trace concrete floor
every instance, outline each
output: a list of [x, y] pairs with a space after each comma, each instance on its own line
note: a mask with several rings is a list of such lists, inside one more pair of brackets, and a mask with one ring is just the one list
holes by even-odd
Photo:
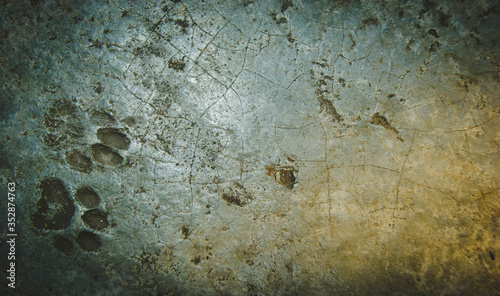
[[[7, 295], [500, 295], [499, 185], [500, 103], [500, 7], [496, 1], [367, 1], [246, 0], [232, 1], [122, 1], [0, 0], [1, 122], [0, 147], [3, 196], [7, 196], [7, 182], [16, 182], [17, 288]], [[1, 218], [2, 271], [7, 260], [7, 223]], [[8, 208], [5, 199], [0, 205], [3, 218]], [[7, 289], [4, 275], [0, 292]]]

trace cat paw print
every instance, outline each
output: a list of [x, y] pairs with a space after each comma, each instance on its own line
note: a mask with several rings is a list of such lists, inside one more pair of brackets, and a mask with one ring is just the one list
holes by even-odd
[[117, 128], [98, 128], [96, 135], [99, 142], [91, 145], [90, 150], [91, 158], [87, 156], [84, 152], [77, 150], [70, 150], [66, 152], [65, 159], [70, 168], [82, 173], [90, 173], [94, 162], [95, 163], [105, 166], [116, 167], [122, 164], [125, 159], [116, 150], [127, 150], [131, 143], [129, 138]]
[[73, 195], [74, 199], [73, 201], [66, 186], [60, 179], [53, 178], [49, 179], [45, 179], [40, 182], [41, 196], [36, 205], [36, 211], [32, 214], [31, 219], [33, 226], [42, 231], [53, 231], [69, 229], [76, 211], [75, 200], [78, 205], [86, 209], [81, 217], [84, 225], [89, 228], [80, 231], [74, 240], [70, 235], [56, 234], [52, 235], [52, 244], [55, 249], [68, 256], [74, 253], [75, 249], [74, 241], [83, 251], [90, 252], [98, 252], [102, 245], [99, 235], [94, 232], [101, 232], [107, 229], [110, 225], [107, 214], [99, 209], [100, 202], [100, 198], [93, 188], [87, 186], [78, 188]]
[[[111, 226], [106, 212], [100, 208], [101, 198], [91, 186], [82, 186], [72, 191], [62, 180], [55, 178], [45, 178], [39, 184], [41, 195], [36, 205], [36, 210], [31, 216], [31, 221], [34, 227], [43, 232], [63, 232], [52, 235], [52, 244], [55, 249], [68, 256], [74, 253], [77, 245], [81, 250], [88, 252], [98, 252], [102, 246], [99, 234], [105, 231]], [[82, 174], [90, 174], [94, 168], [118, 167], [123, 164], [124, 158], [119, 151], [128, 150], [131, 144], [130, 138], [121, 130], [115, 127], [116, 121], [110, 114], [100, 111], [93, 111], [88, 117], [90, 123], [99, 126], [95, 134], [97, 142], [90, 145], [85, 142], [83, 122], [85, 115], [80, 112], [73, 101], [56, 101], [49, 109], [44, 119], [47, 134], [44, 139], [46, 145], [55, 151], [62, 154], [68, 168]], [[83, 223], [84, 229], [80, 230], [76, 236], [72, 235], [72, 231], [67, 231], [75, 221], [74, 216], [80, 208], [83, 213], [79, 218]]]

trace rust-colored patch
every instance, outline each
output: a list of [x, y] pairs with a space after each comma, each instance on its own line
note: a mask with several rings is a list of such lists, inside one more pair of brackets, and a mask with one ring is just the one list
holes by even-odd
[[273, 177], [276, 182], [281, 185], [289, 189], [293, 189], [294, 185], [296, 184], [296, 180], [295, 173], [297, 172], [295, 168], [292, 166], [277, 166], [273, 164], [266, 166], [266, 175]]

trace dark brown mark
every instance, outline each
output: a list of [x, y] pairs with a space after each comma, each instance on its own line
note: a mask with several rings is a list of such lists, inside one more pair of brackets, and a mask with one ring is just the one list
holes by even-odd
[[282, 167], [273, 165], [268, 165], [270, 166], [266, 166], [266, 175], [274, 177], [275, 181], [279, 184], [291, 190], [294, 186], [296, 183], [295, 170], [294, 168], [290, 166], [286, 166]]
[[183, 28], [185, 28], [189, 27], [189, 22], [186, 20], [176, 19], [178, 20], [174, 20], [174, 23], [179, 26]]
[[242, 185], [237, 182], [233, 182], [233, 186], [231, 187], [226, 188], [222, 194], [222, 199], [225, 200], [228, 205], [234, 204], [235, 205], [242, 207], [247, 204], [251, 199], [252, 201], [252, 197], [246, 190]]
[[428, 32], [428, 34], [436, 38], [439, 38], [439, 36], [438, 32], [434, 29], [429, 29]]
[[282, 13], [286, 11], [289, 7], [293, 7], [293, 5], [292, 1], [288, 0], [284, 0], [282, 3], [281, 10]]
[[344, 120], [343, 119], [340, 114], [339, 114], [331, 101], [326, 99], [322, 97], [318, 97], [318, 101], [320, 102], [320, 112], [322, 112], [324, 111], [332, 117], [332, 121], [335, 122], [339, 122], [339, 123]]
[[[392, 132], [396, 134], [397, 136], [399, 133], [400, 132], [393, 127], [391, 125], [384, 116], [380, 115], [377, 111], [372, 117], [370, 121], [371, 124], [375, 125], [379, 125], [383, 127], [383, 128]], [[398, 135], [397, 139], [403, 142], [404, 140], [400, 137]]]
[[168, 68], [171, 68], [177, 71], [180, 71], [184, 70], [186, 63], [182, 60], [174, 60], [170, 59], [168, 62]]
[[440, 48], [441, 44], [437, 41], [436, 41], [432, 43], [429, 49], [429, 52], [434, 52], [438, 49]]
[[191, 262], [192, 262], [196, 265], [198, 265], [201, 261], [201, 257], [200, 255], [196, 255], [198, 256], [194, 256], [196, 257], [192, 259]]
[[363, 25], [366, 26], [375, 26], [379, 25], [379, 20], [376, 18], [369, 18], [362, 20]]
[[191, 230], [189, 226], [187, 225], [185, 225], [181, 227], [181, 233], [184, 239], [187, 239], [191, 233]]

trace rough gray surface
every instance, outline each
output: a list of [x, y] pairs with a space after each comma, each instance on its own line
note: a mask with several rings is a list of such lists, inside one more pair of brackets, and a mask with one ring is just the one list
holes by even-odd
[[[307, 1], [303, 0], [269, 1], [84, 1], [46, 1], [0, 1], [1, 97], [0, 167], [5, 184], [13, 179], [18, 185], [19, 280], [16, 292], [20, 295], [500, 295], [499, 192], [500, 93], [499, 80], [499, 6], [493, 1]], [[100, 204], [90, 213], [107, 213], [94, 219], [99, 231], [93, 230], [81, 219], [87, 209], [78, 204], [69, 228], [55, 231], [35, 228], [29, 218], [41, 196], [40, 185], [46, 178], [59, 178], [71, 195], [82, 186], [99, 192]], [[67, 156], [72, 150], [91, 158], [91, 166], [69, 165]]]

